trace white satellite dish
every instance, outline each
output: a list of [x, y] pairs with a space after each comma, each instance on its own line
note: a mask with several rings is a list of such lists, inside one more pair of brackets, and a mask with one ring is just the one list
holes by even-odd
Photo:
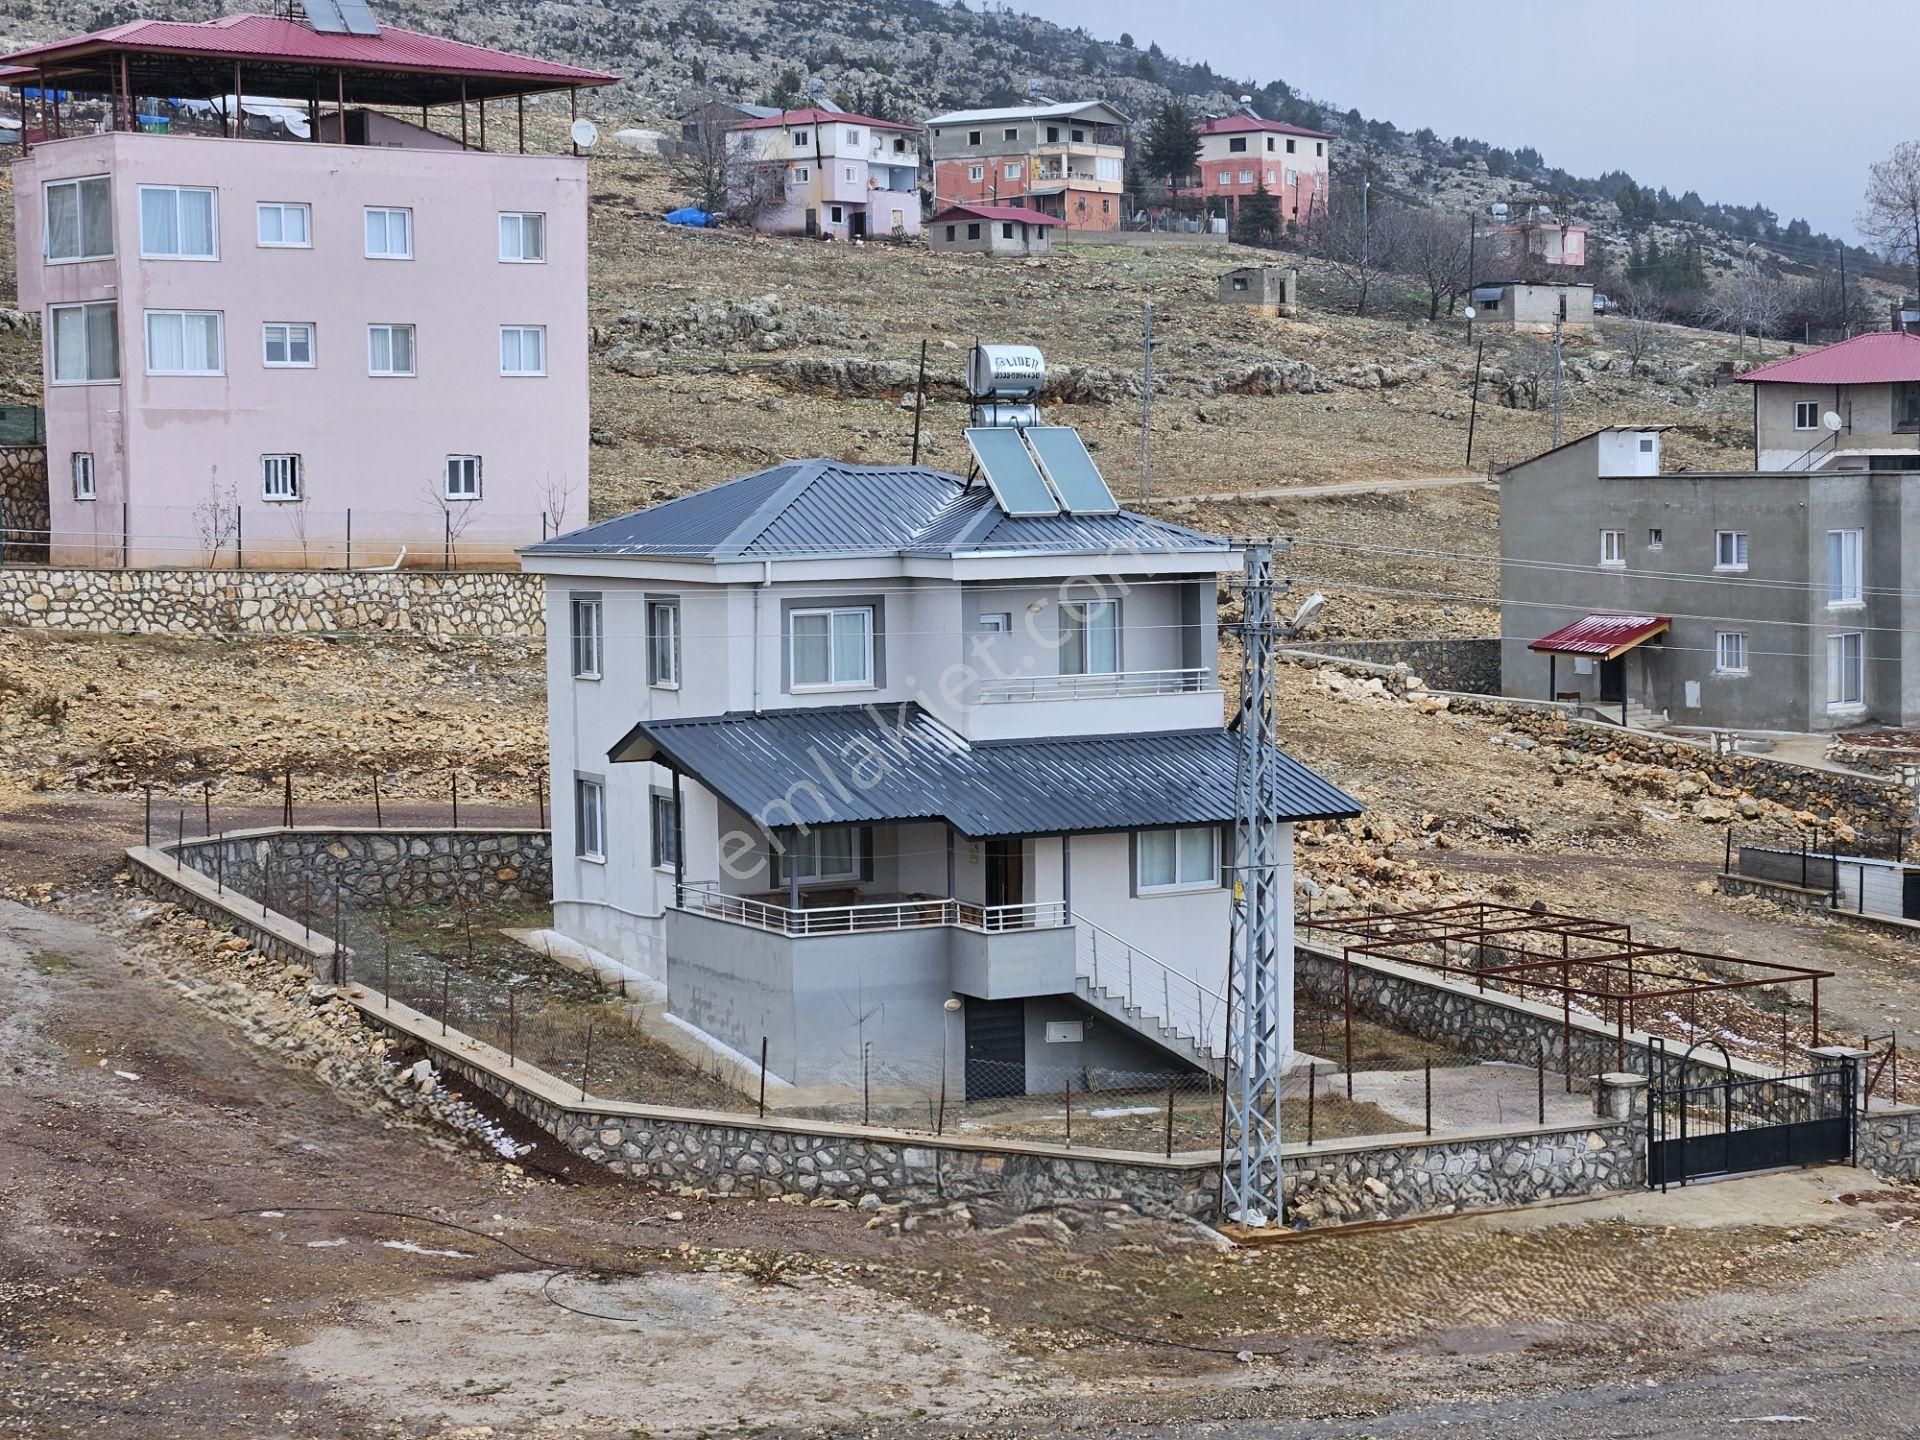
[[1838, 413], [1830, 410], [1823, 415], [1823, 425], [1828, 431], [1837, 433], [1841, 430], [1843, 423], [1842, 419]]
[[1470, 321], [1476, 318], [1477, 314], [1475, 307], [1469, 305], [1464, 308], [1463, 313], [1465, 318]]
[[592, 149], [597, 142], [599, 133], [597, 127], [592, 121], [583, 118], [574, 120], [570, 128], [570, 134], [573, 144], [582, 149]]

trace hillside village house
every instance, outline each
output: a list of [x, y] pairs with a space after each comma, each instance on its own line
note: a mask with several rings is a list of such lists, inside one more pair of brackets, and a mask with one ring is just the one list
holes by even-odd
[[1501, 472], [1502, 690], [1508, 694], [1567, 700], [1623, 723], [1805, 732], [1920, 723], [1920, 659], [1912, 651], [1920, 617], [1905, 577], [1920, 544], [1912, 500], [1913, 472], [1885, 469], [1871, 456], [1861, 466], [1787, 467], [1728, 473], [1662, 470], [1662, 427], [1607, 427]]
[[1306, 227], [1325, 212], [1328, 198], [1331, 134], [1243, 113], [1207, 119], [1200, 124], [1199, 189], [1202, 195], [1225, 199], [1230, 214], [1237, 218], [1240, 200], [1262, 187], [1277, 200], [1282, 223]]
[[[202, 24], [143, 19], [6, 56], [13, 88], [107, 97], [109, 127], [97, 133], [70, 101], [37, 106], [31, 146], [11, 167], [21, 305], [42, 315], [54, 562], [135, 564], [307, 563], [315, 551], [340, 564], [351, 523], [352, 561], [367, 565], [481, 550], [498, 559], [547, 532], [565, 495], [574, 521], [584, 515], [587, 480], [586, 162], [576, 156], [526, 154], [522, 110], [533, 97], [611, 83], [612, 76], [361, 21], [356, 33], [248, 13]], [[308, 138], [246, 139], [218, 120], [143, 126], [159, 100], [258, 93], [291, 98]], [[414, 123], [437, 108], [442, 132], [458, 104], [457, 139]]]
[[1763, 470], [1874, 469], [1884, 471], [1920, 471], [1920, 334], [1893, 331], [1868, 333], [1805, 354], [1789, 357], [1744, 373], [1741, 379], [1753, 386], [1755, 466]]
[[1557, 323], [1563, 330], [1592, 330], [1595, 318], [1594, 286], [1586, 281], [1576, 284], [1516, 281], [1491, 281], [1477, 283], [1470, 292], [1470, 302], [1476, 310], [1474, 324], [1534, 333], [1550, 333]]
[[[989, 484], [925, 468], [862, 467], [819, 459], [790, 462], [529, 548], [525, 567], [547, 577], [556, 927], [664, 981], [672, 1015], [755, 1059], [765, 1035], [774, 1074], [799, 1084], [859, 1084], [863, 1050], [877, 1079], [967, 1075], [972, 1093], [1050, 1089], [1094, 1071], [1157, 1075], [1218, 1066], [1223, 1044], [1236, 738], [1225, 729], [1216, 651], [1216, 586], [1241, 560], [1230, 542], [1119, 509], [1103, 491], [1067, 509], [1032, 475], [1043, 502], [1011, 515]], [[1354, 800], [1287, 760], [1278, 820], [1354, 815]]]
[[1526, 199], [1493, 204], [1490, 222], [1477, 225], [1474, 239], [1479, 253], [1477, 272], [1510, 275], [1522, 280], [1541, 280], [1570, 268], [1583, 266], [1587, 259], [1587, 227], [1557, 213], [1554, 202], [1544, 199]]
[[949, 251], [1025, 256], [1051, 253], [1050, 231], [1063, 222], [1027, 207], [1011, 205], [963, 205], [949, 207], [928, 221], [927, 239], [931, 248]]
[[811, 107], [743, 120], [731, 126], [727, 135], [730, 183], [751, 198], [755, 227], [770, 234], [828, 235], [848, 240], [879, 236], [905, 237], [920, 234], [919, 139], [916, 127], [840, 111]]
[[1070, 230], [1114, 230], [1124, 217], [1124, 183], [1129, 117], [1103, 101], [1040, 104], [951, 112], [931, 117], [926, 123], [933, 178], [933, 205], [937, 210], [956, 204], [1018, 204], [1055, 218]]

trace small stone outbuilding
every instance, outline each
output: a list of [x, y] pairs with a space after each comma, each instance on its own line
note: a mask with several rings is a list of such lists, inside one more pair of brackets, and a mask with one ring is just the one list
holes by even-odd
[[1249, 305], [1268, 315], [1290, 315], [1297, 301], [1297, 270], [1291, 267], [1265, 266], [1246, 266], [1227, 272], [1220, 277], [1218, 297], [1221, 303]]
[[1031, 208], [1014, 205], [955, 205], [929, 219], [924, 232], [931, 247], [938, 250], [1012, 256], [1041, 255], [1051, 253], [1050, 231], [1061, 221]]

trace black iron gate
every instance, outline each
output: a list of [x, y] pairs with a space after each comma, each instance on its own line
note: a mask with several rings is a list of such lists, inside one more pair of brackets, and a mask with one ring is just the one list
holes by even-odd
[[1789, 1166], [1853, 1161], [1857, 1099], [1855, 1066], [1845, 1061], [1779, 1076], [1745, 1077], [1735, 1074], [1723, 1049], [1718, 1065], [1694, 1059], [1698, 1045], [1676, 1056], [1656, 1044], [1649, 1102], [1648, 1185], [1662, 1188], [1694, 1179]]

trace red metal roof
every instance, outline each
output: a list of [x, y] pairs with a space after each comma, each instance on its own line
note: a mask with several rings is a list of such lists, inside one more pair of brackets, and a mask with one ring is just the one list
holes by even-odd
[[950, 206], [925, 222], [929, 224], [945, 221], [949, 216], [960, 215], [994, 221], [1020, 222], [1032, 225], [1054, 225], [1062, 223], [1061, 219], [1027, 207], [1010, 205], [974, 205], [961, 204]]
[[317, 65], [340, 69], [421, 72], [535, 82], [564, 87], [612, 84], [615, 76], [384, 25], [377, 36], [318, 32], [305, 23], [245, 12], [206, 23], [141, 20], [15, 52], [0, 59], [6, 65], [53, 69], [106, 52], [216, 58], [242, 62]]
[[1737, 377], [1745, 382], [1838, 385], [1920, 381], [1920, 335], [1898, 332], [1873, 332], [1756, 368]]
[[1611, 659], [1669, 629], [1672, 617], [1634, 614], [1594, 613], [1530, 643], [1529, 650], [1544, 653], [1598, 656]]
[[1280, 133], [1322, 139], [1336, 138], [1330, 133], [1306, 128], [1288, 123], [1241, 114], [1209, 119], [1198, 126], [1201, 134], [1229, 134], [1256, 131]]
[[844, 123], [867, 126], [873, 128], [913, 132], [920, 127], [849, 112], [839, 112], [810, 107], [808, 108], [784, 111], [777, 115], [747, 120], [728, 126], [732, 130], [745, 130], [769, 128], [783, 128], [791, 125]]

